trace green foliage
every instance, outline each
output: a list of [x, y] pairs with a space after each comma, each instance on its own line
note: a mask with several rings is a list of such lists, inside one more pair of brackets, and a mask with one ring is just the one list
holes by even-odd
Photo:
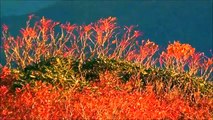
[[75, 73], [72, 68], [73, 61], [74, 60], [60, 57], [54, 57], [45, 61], [45, 60], [40, 62], [36, 64], [30, 65], [25, 68], [22, 70], [20, 70], [18, 81], [14, 83], [14, 86], [21, 86], [24, 84], [33, 82], [42, 80], [41, 81], [53, 84], [54, 85], [65, 87], [69, 87], [76, 83], [77, 79], [75, 75]]
[[195, 92], [199, 92], [203, 96], [212, 96], [213, 88], [212, 83], [201, 79], [201, 77], [191, 76], [187, 73], [178, 73], [172, 70], [168, 69], [164, 69], [156, 67], [145, 68], [145, 67], [135, 63], [128, 62], [123, 60], [119, 60], [104, 58], [99, 58], [89, 59], [85, 61], [81, 62], [79, 60], [75, 60], [71, 58], [54, 57], [44, 61], [39, 62], [41, 63], [31, 65], [20, 71], [18, 79], [19, 80], [14, 83], [14, 87], [19, 87], [26, 83], [29, 83], [41, 80], [44, 82], [50, 83], [56, 86], [69, 87], [74, 85], [80, 81], [81, 87], [85, 86], [82, 83], [86, 83], [90, 81], [98, 81], [100, 76], [99, 75], [107, 71], [111, 72], [118, 76], [123, 83], [125, 83], [129, 81], [131, 77], [139, 76], [141, 83], [141, 87], [144, 88], [150, 84], [154, 86], [154, 90], [157, 94], [161, 94], [167, 92], [173, 91], [173, 88], [178, 88], [180, 92], [181, 92], [186, 96], [192, 98]]

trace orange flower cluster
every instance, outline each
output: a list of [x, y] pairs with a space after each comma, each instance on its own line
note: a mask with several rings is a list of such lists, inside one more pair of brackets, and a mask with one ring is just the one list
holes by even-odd
[[195, 52], [195, 48], [188, 44], [182, 44], [178, 41], [176, 41], [172, 44], [171, 44], [167, 47], [167, 51], [163, 51], [161, 55], [160, 54], [159, 62], [161, 66], [169, 67], [174, 69], [180, 72], [188, 71], [190, 75], [199, 75], [203, 76], [204, 79], [212, 79], [211, 76], [213, 69], [213, 62], [212, 58], [209, 58], [202, 53], [198, 52]]
[[179, 71], [184, 71], [184, 68], [190, 61], [195, 54], [195, 47], [194, 49], [191, 45], [187, 44], [182, 44], [178, 41], [176, 41], [172, 44], [169, 44], [167, 48], [167, 51], [163, 51], [160, 56], [159, 61], [160, 65], [162, 66], [164, 65], [168, 67], [168, 66], [172, 67], [171, 66], [175, 67], [176, 66], [175, 70], [176, 68]]
[[23, 37], [24, 38], [31, 37], [32, 38], [36, 38], [37, 37], [37, 33], [33, 28], [29, 27], [25, 29], [21, 29], [21, 31], [20, 31]]
[[158, 50], [158, 45], [157, 45], [153, 42], [149, 41], [151, 40], [144, 41], [143, 39], [142, 44], [142, 46], [140, 46], [140, 54], [143, 59], [147, 58], [149, 56], [153, 56]]
[[96, 33], [97, 33], [96, 38], [97, 42], [99, 45], [103, 45], [106, 41], [107, 40], [109, 40], [110, 36], [111, 38], [112, 33], [116, 28], [116, 22], [115, 24], [116, 18], [114, 17], [110, 17], [106, 19], [101, 19], [95, 24], [93, 28]]
[[42, 33], [46, 33], [47, 32], [49, 28], [52, 23], [52, 20], [48, 19], [45, 19], [45, 17], [42, 17], [41, 21], [40, 19], [40, 26], [41, 24], [40, 29]]
[[142, 41], [142, 45], [140, 45], [137, 43], [135, 44], [139, 46], [139, 52], [136, 50], [130, 51], [128, 54], [126, 59], [130, 61], [134, 60], [143, 64], [146, 66], [146, 65], [151, 66], [149, 65], [153, 62], [152, 59], [153, 55], [157, 52], [159, 48], [158, 45], [148, 39], [147, 41], [143, 40]]
[[62, 24], [59, 26], [68, 32], [68, 33], [72, 33], [73, 31], [77, 26], [75, 24], [71, 25], [71, 24], [67, 22], [66, 24]]
[[195, 52], [195, 47], [194, 49], [191, 45], [187, 44], [182, 44], [178, 41], [173, 42], [175, 43], [169, 45], [167, 48], [167, 53], [165, 54], [167, 54], [172, 57], [173, 57], [178, 60], [182, 60], [185, 61], [189, 59]]
[[101, 19], [98, 21], [98, 25], [101, 31], [105, 31], [106, 32], [115, 28], [115, 24], [116, 18], [114, 17], [110, 17], [106, 19]]
[[135, 32], [134, 30], [134, 35], [133, 36], [137, 38], [143, 34], [141, 32], [136, 30]]
[[203, 67], [207, 69], [208, 67], [213, 66], [213, 57], [211, 58], [207, 58], [209, 59], [204, 60]]

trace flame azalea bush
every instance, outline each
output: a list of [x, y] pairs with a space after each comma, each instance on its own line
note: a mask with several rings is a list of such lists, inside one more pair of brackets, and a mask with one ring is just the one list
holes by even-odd
[[[194, 47], [188, 44], [183, 44], [178, 41], [169, 44], [167, 48], [160, 53], [159, 46], [150, 40], [138, 40], [142, 33], [133, 26], [116, 26], [116, 17], [110, 17], [105, 19], [101, 19], [94, 23], [86, 25], [75, 25], [77, 24], [55, 22], [43, 17], [32, 25], [32, 19], [38, 19], [34, 15], [30, 15], [29, 19], [26, 23], [26, 28], [22, 28], [19, 36], [13, 37], [8, 31], [9, 29], [7, 25], [2, 26], [3, 30], [2, 33], [3, 47], [6, 59], [6, 64], [0, 67], [0, 118], [3, 119], [211, 119], [213, 116], [213, 86], [212, 81], [213, 59], [205, 56], [204, 53], [196, 52]], [[157, 52], [160, 54], [158, 58]]]

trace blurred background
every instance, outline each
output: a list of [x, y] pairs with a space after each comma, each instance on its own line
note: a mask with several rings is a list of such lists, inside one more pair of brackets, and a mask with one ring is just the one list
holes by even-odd
[[[144, 33], [140, 40], [145, 39], [149, 39], [160, 45], [161, 49], [165, 49], [169, 42], [173, 42], [174, 40], [178, 40], [182, 43], [188, 43], [195, 47], [196, 51], [203, 52], [208, 56], [212, 56], [211, 50], [213, 46], [212, 31], [213, 26], [212, 24], [213, 0], [119, 0], [115, 1], [111, 0], [93, 0], [89, 1], [85, 0], [40, 0], [1, 0], [0, 4], [1, 6], [1, 25], [4, 24], [8, 25], [10, 33], [15, 36], [20, 34], [19, 31], [21, 28], [25, 27], [27, 18], [29, 14], [34, 14], [39, 17], [45, 16], [47, 18], [64, 23], [67, 21], [76, 24], [88, 24], [96, 21], [102, 18], [106, 18], [110, 16], [117, 17], [118, 20], [117, 23], [119, 26], [130, 25], [138, 25], [137, 29], [138, 29]], [[4, 65], [4, 56], [2, 48], [0, 48], [0, 63]], [[0, 41], [1, 46], [3, 41]]]

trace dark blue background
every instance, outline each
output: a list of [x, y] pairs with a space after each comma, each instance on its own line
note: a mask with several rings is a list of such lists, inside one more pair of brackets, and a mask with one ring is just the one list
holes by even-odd
[[[20, 2], [13, 0], [8, 1], [6, 0], [1, 0], [1, 24], [3, 23], [8, 25], [10, 29], [11, 34], [14, 35], [20, 34], [19, 33], [20, 28], [25, 27], [25, 23], [28, 18], [27, 16], [30, 14], [34, 14], [40, 17], [44, 16], [51, 19], [65, 23], [67, 21], [77, 24], [85, 24], [89, 23], [94, 22], [101, 18], [105, 18], [111, 16], [117, 17], [118, 21], [118, 25], [138, 25], [138, 29], [139, 29], [145, 34], [141, 39], [149, 39], [159, 44], [162, 48], [166, 48], [170, 40], [171, 41], [178, 40], [184, 43], [188, 43], [195, 47], [197, 51], [201, 52], [205, 52], [206, 55], [211, 56], [210, 49], [212, 49], [213, 42], [212, 41], [212, 8], [213, 0], [134, 0], [122, 0], [114, 1], [110, 0], [106, 1], [100, 0], [101, 1], [94, 0], [88, 1], [84, 0], [80, 0], [74, 1], [64, 0], [48, 1], [44, 2], [41, 0], [30, 1], [26, 2], [27, 0]], [[1, 50], [1, 64], [4, 58], [3, 59], [2, 49]]]

